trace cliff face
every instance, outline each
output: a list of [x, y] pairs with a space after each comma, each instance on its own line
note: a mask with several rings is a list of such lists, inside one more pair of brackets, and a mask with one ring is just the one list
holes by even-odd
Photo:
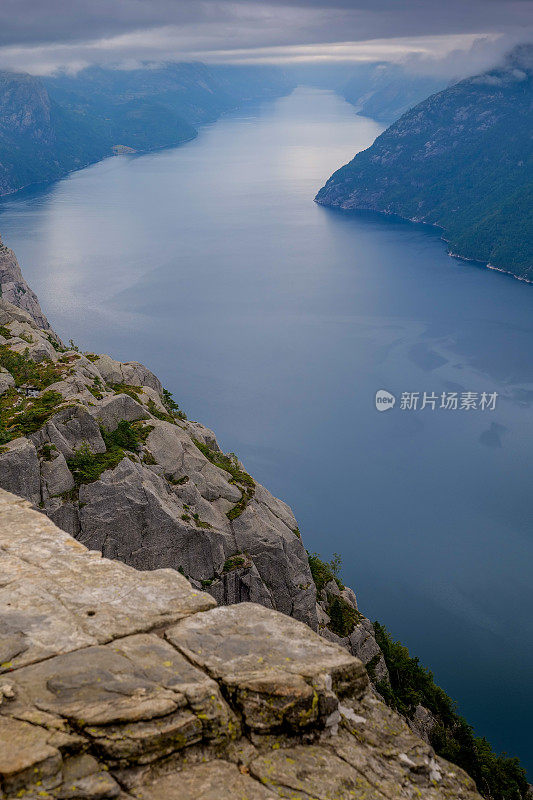
[[[13, 251], [4, 245], [0, 235], [0, 298], [27, 312], [38, 326], [45, 331], [51, 331], [49, 323], [41, 309], [36, 295], [30, 288], [22, 275], [20, 267]], [[60, 342], [54, 334], [54, 341]]]
[[[3, 274], [23, 290], [10, 293], [16, 305], [0, 297], [0, 488], [19, 496], [0, 498], [0, 672], [16, 670], [15, 683], [0, 681], [0, 800], [14, 796], [173, 798], [175, 771], [193, 763], [220, 760], [180, 777], [180, 798], [269, 798], [290, 796], [308, 800], [362, 798], [474, 798], [459, 768], [445, 766], [398, 718], [380, 705], [376, 688], [409, 718], [410, 729], [439, 748], [450, 741], [441, 754], [460, 760], [492, 798], [527, 797], [520, 787], [526, 781], [517, 763], [490, 755], [497, 791], [489, 791], [483, 764], [466, 759], [455, 738], [456, 728], [477, 752], [470, 728], [450, 711], [447, 726], [420, 703], [451, 709], [451, 701], [433, 684], [424, 692], [412, 682], [413, 670], [429, 678], [414, 659], [407, 665], [409, 693], [394, 697], [405, 676], [406, 649], [397, 658], [382, 631], [359, 612], [354, 592], [340, 582], [334, 565], [306, 553], [291, 509], [254, 481], [234, 454], [223, 454], [212, 431], [187, 419], [154, 374], [141, 364], [66, 348], [48, 326], [10, 251]], [[171, 625], [193, 613], [195, 620], [182, 641]], [[178, 675], [159, 668], [175, 664], [170, 645], [180, 650]], [[324, 741], [340, 722], [342, 740]], [[182, 655], [206, 674], [191, 672]], [[269, 750], [288, 747], [291, 753], [273, 755]], [[232, 610], [211, 610], [216, 601]], [[269, 787], [264, 795], [255, 779]], [[319, 749], [299, 749], [313, 742]]]
[[460, 82], [430, 97], [409, 111], [377, 138], [373, 145], [335, 173], [316, 196], [317, 203], [347, 210], [364, 209], [396, 214], [405, 218], [434, 224], [443, 228], [452, 253], [488, 263], [529, 281], [533, 279], [533, 227], [531, 223], [533, 162], [530, 135], [532, 122], [531, 107], [533, 72], [533, 45], [515, 49], [502, 67]]
[[309, 627], [273, 610], [249, 603], [217, 609], [211, 596], [196, 589], [174, 570], [138, 571], [86, 549], [19, 498], [0, 490], [0, 799], [47, 798], [170, 800], [271, 800], [290, 797], [302, 800], [480, 800], [468, 775], [441, 759], [371, 693], [363, 665], [341, 648], [316, 635]]
[[0, 255], [0, 278], [6, 281], [0, 301], [0, 487], [26, 498], [64, 530], [86, 546], [139, 569], [173, 568], [186, 575], [196, 588], [206, 590], [221, 604], [252, 601], [295, 617], [373, 665], [376, 680], [387, 678], [387, 670], [370, 623], [358, 610], [355, 595], [329, 576], [320, 582], [318, 595], [294, 515], [289, 507], [253, 480], [235, 456], [222, 453], [213, 432], [199, 423], [186, 420], [155, 375], [138, 362], [119, 363], [107, 355], [85, 354], [65, 348], [49, 327], [35, 297], [25, 283], [13, 253], [6, 249]]

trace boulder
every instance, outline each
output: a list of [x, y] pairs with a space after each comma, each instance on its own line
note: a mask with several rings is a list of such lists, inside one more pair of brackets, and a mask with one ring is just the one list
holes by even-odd
[[130, 422], [147, 419], [150, 417], [149, 413], [144, 409], [142, 405], [127, 394], [119, 394], [103, 400], [95, 407], [91, 409], [91, 413], [105, 429], [111, 431], [115, 430], [119, 423], [124, 420]]
[[124, 362], [119, 362], [104, 354], [95, 359], [94, 363], [105, 382], [111, 385], [121, 383], [136, 386], [146, 386], [151, 388], [161, 395], [162, 391], [162, 385], [156, 376], [143, 365], [136, 361]]
[[0, 395], [1, 395], [15, 384], [14, 379], [8, 371], [1, 367], [0, 368]]
[[49, 461], [43, 460], [41, 464], [41, 488], [43, 500], [68, 492], [74, 487], [74, 479], [67, 465], [65, 457], [62, 453], [58, 453], [56, 457]]
[[41, 501], [41, 486], [39, 462], [37, 452], [33, 443], [25, 437], [20, 437], [0, 447], [0, 485], [7, 490], [36, 504]]
[[63, 409], [49, 419], [42, 428], [30, 437], [38, 448], [46, 444], [52, 444], [67, 458], [71, 458], [77, 449], [86, 444], [93, 453], [104, 453], [106, 448], [98, 423], [90, 413], [80, 405]]

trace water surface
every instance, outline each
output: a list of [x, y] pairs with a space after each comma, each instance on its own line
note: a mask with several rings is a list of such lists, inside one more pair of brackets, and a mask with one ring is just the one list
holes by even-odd
[[[385, 624], [432, 668], [439, 683], [459, 701], [460, 711], [495, 745], [532, 764], [533, 660], [531, 481], [533, 370], [533, 288], [500, 274], [449, 258], [436, 230], [370, 214], [345, 214], [315, 206], [313, 196], [333, 170], [370, 144], [381, 128], [330, 92], [300, 88], [289, 97], [237, 112], [204, 129], [197, 140], [179, 148], [147, 156], [110, 158], [49, 187], [10, 198], [0, 206], [0, 228], [7, 244], [14, 248], [53, 325], [65, 339], [74, 338], [82, 348], [146, 362], [164, 381], [190, 416], [214, 428], [224, 449], [237, 451], [255, 477], [293, 506], [308, 548], [324, 554], [342, 553], [344, 580], [356, 590], [362, 610]], [[375, 411], [374, 394], [383, 388], [391, 392], [498, 391], [496, 411], [430, 411]]]

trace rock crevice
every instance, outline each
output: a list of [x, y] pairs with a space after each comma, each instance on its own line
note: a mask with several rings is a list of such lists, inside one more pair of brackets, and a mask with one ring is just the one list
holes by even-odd
[[135, 798], [142, 800], [233, 800], [238, 797], [259, 800], [288, 797], [318, 800], [397, 800], [423, 797], [429, 800], [479, 800], [472, 780], [461, 771], [441, 759], [372, 694], [363, 664], [344, 649], [318, 636], [306, 624], [251, 602], [222, 608], [173, 569], [142, 572], [88, 550], [23, 500], [0, 489], [0, 799]]

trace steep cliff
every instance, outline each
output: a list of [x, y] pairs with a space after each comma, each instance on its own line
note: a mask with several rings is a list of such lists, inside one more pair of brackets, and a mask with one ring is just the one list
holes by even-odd
[[502, 67], [460, 82], [430, 97], [409, 111], [377, 138], [373, 145], [335, 173], [316, 196], [317, 203], [347, 210], [374, 210], [440, 226], [453, 253], [487, 263], [523, 279], [533, 280], [533, 253], [532, 196], [533, 154], [531, 145], [533, 65], [533, 45], [519, 47], [511, 53]]
[[[302, 620], [315, 629], [319, 629], [367, 662], [377, 657], [379, 677], [387, 673], [369, 621], [358, 612], [354, 593], [340, 589], [333, 579], [320, 584], [319, 607], [316, 602], [316, 588], [292, 509], [254, 481], [234, 455], [221, 453], [214, 433], [199, 423], [188, 421], [158, 380], [147, 368], [136, 362], [120, 363], [109, 357], [67, 349], [50, 329], [37, 300], [25, 282], [13, 252], [4, 246], [0, 254], [0, 287], [0, 486], [33, 502], [59, 526], [87, 546], [139, 569], [170, 567], [184, 573], [197, 587], [206, 589], [219, 603], [257, 602]], [[346, 624], [332, 625], [327, 610], [346, 611]]]
[[59, 339], [51, 331], [49, 323], [41, 309], [36, 295], [30, 288], [24, 278], [17, 260], [13, 251], [4, 245], [0, 235], [0, 297], [11, 304], [27, 312], [39, 328], [47, 332], [48, 336], [52, 335], [54, 340], [59, 344]]
[[[281, 612], [320, 634], [327, 653], [326, 641], [360, 659], [378, 692], [407, 718], [412, 729], [428, 742], [438, 729], [440, 748], [483, 782], [485, 796], [505, 800], [523, 798], [524, 773], [515, 760], [496, 757], [485, 740], [475, 740], [471, 729], [454, 711], [453, 704], [404, 648], [387, 640], [385, 631], [360, 614], [354, 592], [341, 583], [336, 566], [306, 553], [292, 510], [252, 479], [234, 454], [223, 454], [212, 431], [186, 417], [155, 375], [138, 362], [119, 363], [110, 357], [66, 348], [49, 327], [34, 295], [29, 294], [14, 254], [5, 247], [0, 257], [0, 275], [25, 290], [11, 292], [12, 303], [0, 296], [0, 487], [28, 500], [40, 513], [31, 517], [37, 533], [55, 531], [45, 516], [92, 551], [115, 560], [115, 573], [106, 560], [105, 576], [116, 591], [110, 610], [99, 586], [91, 602], [83, 589], [82, 569], [66, 577], [57, 571], [65, 553], [53, 557], [34, 542], [25, 551], [50, 579], [45, 588], [56, 600], [45, 599], [39, 571], [28, 573], [28, 584], [16, 589], [9, 567], [0, 566], [0, 665], [18, 666], [102, 641], [95, 626], [110, 623], [120, 598], [125, 598], [126, 619], [118, 615], [111, 639], [176, 621], [166, 616], [175, 599], [165, 600], [166, 578], [158, 590], [158, 576], [171, 574], [195, 601], [187, 613], [211, 607], [215, 600], [224, 605], [256, 603], [269, 612], [253, 611], [266, 632], [272, 623], [275, 637], [304, 636], [269, 613]], [[145, 600], [150, 606], [150, 592], [162, 592], [161, 598], [153, 597], [159, 612], [144, 628], [141, 599], [136, 594], [136, 583], [151, 587]], [[370, 781], [377, 794], [335, 794], [335, 781], [320, 794], [320, 800], [332, 797], [415, 797], [420, 795], [386, 792]], [[241, 656], [262, 650], [248, 634], [234, 643]], [[146, 722], [139, 735], [141, 751], [152, 735], [158, 740], [159, 723]], [[426, 748], [423, 769], [437, 792], [430, 753]], [[277, 664], [273, 669], [284, 673], [276, 692], [282, 694], [294, 685]], [[401, 748], [405, 729], [393, 715], [390, 719]], [[243, 628], [248, 611], [232, 611], [236, 628]], [[20, 618], [13, 597], [19, 597], [32, 618]], [[331, 752], [311, 756], [311, 774]], [[131, 568], [156, 571], [155, 584], [144, 574], [135, 576]], [[63, 589], [67, 584], [81, 600], [65, 599]], [[225, 617], [213, 615], [211, 624], [224, 628]], [[471, 797], [467, 794], [428, 794], [424, 797]], [[59, 540], [77, 552], [74, 541], [62, 534]], [[108, 650], [96, 663], [105, 671]], [[2, 586], [5, 590], [6, 618], [2, 619]], [[53, 740], [38, 738], [39, 751]], [[84, 624], [70, 618], [77, 608]], [[51, 631], [39, 628], [51, 616]], [[300, 709], [300, 701], [292, 698], [288, 706]], [[315, 797], [302, 786], [301, 798]], [[113, 726], [112, 741], [123, 734]], [[15, 529], [0, 545], [6, 549]], [[275, 708], [286, 708], [276, 694]], [[367, 711], [375, 706], [369, 695]]]
[[173, 569], [140, 572], [85, 548], [20, 499], [0, 490], [0, 799], [18, 798], [179, 800], [273, 800], [281, 797], [311, 800], [480, 800], [470, 777], [438, 756], [372, 694], [362, 662], [313, 633], [307, 626], [273, 610], [247, 603], [219, 609], [210, 595], [198, 591]]

